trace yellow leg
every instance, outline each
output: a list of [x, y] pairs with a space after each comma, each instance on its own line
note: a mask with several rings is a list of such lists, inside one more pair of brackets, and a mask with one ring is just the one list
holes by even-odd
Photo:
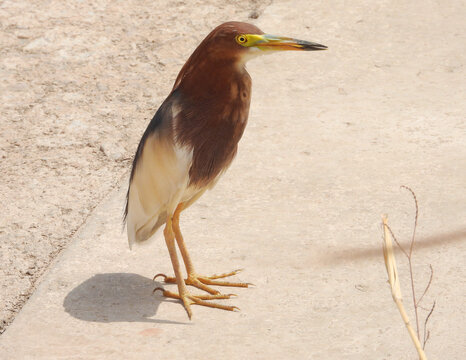
[[162, 290], [164, 296], [182, 300], [184, 306], [190, 320], [192, 316], [190, 305], [194, 304], [226, 310], [233, 311], [239, 308], [232, 306], [228, 306], [209, 302], [204, 300], [221, 299], [228, 299], [233, 295], [220, 295], [220, 294], [200, 296], [191, 295], [188, 291], [184, 280], [182, 274], [180, 265], [176, 251], [175, 244], [175, 235], [172, 226], [172, 220], [168, 217], [164, 231], [164, 236], [170, 256], [175, 275], [174, 279], [178, 287], [179, 294], [173, 293], [157, 287], [154, 291], [158, 290]]
[[188, 293], [181, 271], [180, 265], [178, 259], [175, 246], [174, 234], [172, 228], [171, 219], [168, 217], [164, 231], [164, 236], [171, 260], [173, 268], [175, 273], [175, 277], [181, 299], [188, 314], [188, 316], [191, 320], [192, 313], [190, 307], [191, 302], [189, 300], [186, 296]]
[[[212, 294], [219, 294], [219, 291], [206, 285], [212, 285], [236, 287], [247, 287], [253, 284], [247, 283], [239, 283], [223, 281], [217, 281], [216, 279], [232, 276], [240, 272], [241, 269], [219, 275], [207, 276], [203, 276], [197, 275], [195, 271], [184, 241], [179, 225], [179, 219], [181, 211], [184, 209], [183, 203], [180, 203], [177, 208], [173, 216], [172, 223], [172, 228], [186, 268], [187, 274], [187, 279], [185, 279], [185, 284], [193, 286]], [[160, 276], [164, 277], [164, 283], [176, 283], [176, 277], [169, 277], [163, 274], [157, 274], [154, 279]]]

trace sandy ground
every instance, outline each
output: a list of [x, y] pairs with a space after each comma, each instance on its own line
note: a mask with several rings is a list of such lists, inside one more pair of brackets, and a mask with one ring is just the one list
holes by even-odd
[[0, 205], [0, 333], [32, 293], [37, 280], [104, 196], [116, 185], [127, 171], [137, 143], [147, 123], [171, 87], [177, 72], [199, 41], [217, 24], [232, 19], [245, 20], [259, 16], [268, 1], [143, 1], [7, 1], [0, 1]]

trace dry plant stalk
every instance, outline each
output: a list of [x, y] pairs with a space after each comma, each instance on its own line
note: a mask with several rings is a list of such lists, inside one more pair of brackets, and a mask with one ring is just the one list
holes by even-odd
[[391, 289], [393, 299], [399, 311], [417, 351], [419, 355], [419, 360], [428, 360], [422, 348], [416, 332], [411, 325], [407, 314], [403, 306], [402, 297], [398, 274], [393, 248], [393, 244], [390, 231], [389, 230], [387, 222], [387, 217], [383, 216], [382, 221], [383, 219], [384, 234], [383, 251], [385, 263]]
[[[427, 360], [424, 350], [425, 346], [431, 333], [427, 330], [427, 323], [435, 308], [435, 300], [430, 310], [420, 306], [421, 302], [431, 285], [433, 277], [433, 269], [430, 264], [430, 277], [428, 282], [421, 297], [417, 300], [415, 291], [412, 261], [412, 256], [414, 247], [418, 216], [418, 205], [416, 196], [412, 189], [406, 186], [401, 186], [410, 192], [413, 197], [416, 207], [414, 227], [411, 241], [409, 251], [406, 251], [397, 240], [388, 224], [386, 215], [382, 217], [384, 234], [383, 239], [383, 249], [384, 259], [391, 289], [393, 299], [396, 304], [409, 333], [412, 340], [419, 355], [419, 360]], [[408, 260], [411, 284], [412, 296], [413, 303], [416, 322], [416, 332], [412, 327], [403, 305], [401, 291], [396, 262], [393, 250], [393, 245], [392, 238]], [[425, 319], [424, 324], [423, 345], [420, 344], [420, 329], [419, 324], [418, 307], [430, 311]]]

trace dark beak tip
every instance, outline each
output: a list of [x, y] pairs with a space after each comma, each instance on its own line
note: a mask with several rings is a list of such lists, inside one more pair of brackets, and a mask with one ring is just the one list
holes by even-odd
[[328, 49], [328, 47], [324, 45], [318, 43], [303, 41], [298, 41], [298, 44], [301, 45], [303, 50], [311, 51], [326, 50]]
[[327, 46], [319, 44], [316, 44], [311, 46], [307, 49], [312, 51], [312, 50], [316, 51], [321, 50], [327, 50], [328, 48]]

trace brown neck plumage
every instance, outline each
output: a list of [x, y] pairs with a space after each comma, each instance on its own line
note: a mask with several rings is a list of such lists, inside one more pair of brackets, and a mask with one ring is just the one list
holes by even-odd
[[181, 146], [187, 146], [193, 150], [193, 159], [190, 171], [190, 183], [199, 187], [207, 186], [218, 177], [230, 164], [236, 154], [237, 146], [246, 125], [249, 111], [251, 88], [251, 80], [249, 75], [242, 66], [238, 66], [236, 60], [226, 58], [216, 59], [206, 56], [201, 59], [195, 59], [196, 52], [192, 57], [195, 61], [188, 61], [183, 68], [178, 76], [174, 89], [177, 95], [177, 105], [180, 111], [175, 122], [175, 139]]

